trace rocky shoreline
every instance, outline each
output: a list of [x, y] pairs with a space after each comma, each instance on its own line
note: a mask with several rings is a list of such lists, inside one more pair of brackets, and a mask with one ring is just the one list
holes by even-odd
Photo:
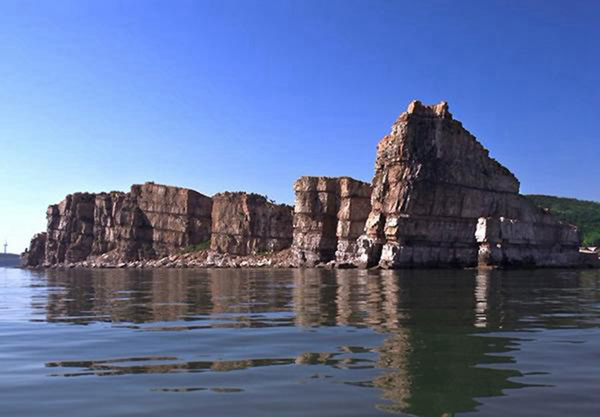
[[[108, 256], [103, 256], [78, 262], [35, 266], [21, 266], [27, 269], [73, 269], [77, 268], [92, 269], [181, 269], [238, 268], [255, 268], [292, 269], [299, 268], [344, 269], [366, 268], [351, 262], [341, 262], [334, 260], [326, 262], [319, 262], [309, 266], [295, 261], [296, 257], [288, 248], [276, 253], [248, 255], [234, 255], [216, 252], [210, 250], [171, 255], [156, 259], [139, 260], [126, 262], [112, 259]], [[569, 266], [573, 268], [597, 268], [598, 264], [594, 261], [600, 254], [582, 250], [582, 255], [589, 255], [590, 263], [582, 262], [578, 265]], [[430, 266], [430, 268], [451, 269], [446, 265]], [[377, 265], [368, 268], [372, 270], [383, 269], [390, 269]], [[510, 270], [509, 266], [502, 267], [488, 266], [489, 269], [503, 268]], [[532, 268], [536, 265], [522, 266], [518, 268]], [[564, 268], [561, 264], [555, 268]], [[479, 265], [477, 268], [486, 268]]]
[[139, 260], [126, 262], [113, 259], [109, 256], [100, 256], [94, 259], [71, 263], [44, 265], [28, 268], [61, 269], [84, 268], [105, 269], [149, 269], [164, 268], [171, 269], [176, 268], [197, 269], [210, 268], [292, 268], [296, 266], [291, 261], [288, 249], [275, 254], [239, 255], [233, 255], [206, 250], [202, 251], [171, 255], [155, 259]]
[[[307, 266], [295, 263], [295, 257], [289, 248], [278, 252], [262, 254], [246, 255], [234, 255], [207, 250], [171, 255], [156, 259], [139, 260], [126, 262], [112, 259], [110, 255], [103, 255], [93, 259], [73, 263], [49, 264], [25, 268], [32, 269], [65, 269], [82, 268], [105, 269], [194, 269], [217, 268], [299, 268]], [[330, 269], [347, 269], [356, 268], [353, 263], [333, 261], [318, 263], [311, 267]]]
[[425, 268], [600, 267], [597, 254], [580, 252], [581, 240], [577, 228], [565, 223], [519, 194], [520, 183], [508, 169], [489, 156], [489, 152], [451, 114], [446, 102], [427, 106], [414, 100], [394, 123], [390, 132], [378, 143], [373, 182], [368, 183], [348, 177], [301, 177], [294, 183], [295, 207], [275, 203], [260, 195], [243, 192], [223, 192], [210, 197], [193, 190], [148, 182], [132, 186], [130, 192], [74, 193], [47, 209], [47, 230], [35, 236], [23, 256], [23, 266], [31, 268], [241, 268], [246, 267]]

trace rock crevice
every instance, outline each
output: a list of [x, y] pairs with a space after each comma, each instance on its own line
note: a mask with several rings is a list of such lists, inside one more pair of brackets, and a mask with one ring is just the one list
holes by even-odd
[[295, 202], [293, 225], [294, 229], [292, 251], [295, 257], [295, 262], [299, 265], [313, 266], [319, 263], [335, 261], [342, 263], [350, 262], [356, 255], [356, 239], [362, 234], [370, 208], [370, 199], [371, 189], [369, 184], [347, 177], [300, 177], [294, 184]]

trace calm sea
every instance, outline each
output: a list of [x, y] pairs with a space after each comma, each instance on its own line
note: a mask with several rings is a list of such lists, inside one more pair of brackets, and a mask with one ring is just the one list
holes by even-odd
[[399, 271], [251, 270], [77, 270], [34, 272], [16, 269], [0, 269], [0, 415], [4, 417], [226, 416], [247, 417], [259, 416], [300, 417], [409, 415], [414, 416], [600, 416], [600, 271]]

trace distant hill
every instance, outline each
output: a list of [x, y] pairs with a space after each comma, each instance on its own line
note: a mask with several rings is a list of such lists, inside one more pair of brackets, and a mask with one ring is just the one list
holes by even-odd
[[21, 262], [20, 255], [14, 254], [6, 254], [0, 253], [0, 267], [12, 267], [19, 266]]
[[541, 195], [527, 195], [527, 197], [534, 201], [538, 206], [549, 209], [554, 214], [561, 219], [578, 227], [582, 234], [583, 246], [600, 246], [600, 203], [596, 202], [565, 198]]

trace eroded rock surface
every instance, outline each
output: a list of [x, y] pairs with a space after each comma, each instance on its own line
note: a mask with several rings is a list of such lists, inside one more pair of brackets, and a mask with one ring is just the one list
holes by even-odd
[[131, 187], [131, 196], [145, 217], [152, 231], [152, 246], [155, 253], [159, 256], [165, 256], [179, 249], [205, 242], [210, 239], [212, 223], [211, 217], [212, 209], [212, 202], [211, 198], [193, 190], [150, 183], [146, 183], [142, 185], [135, 185]]
[[319, 263], [337, 260], [344, 262], [354, 257], [356, 253], [356, 239], [363, 231], [366, 219], [370, 210], [370, 188], [369, 184], [347, 177], [334, 178], [330, 177], [310, 177], [306, 176], [298, 179], [294, 184], [295, 198], [294, 221], [294, 235], [293, 252], [298, 265], [314, 266]]
[[153, 258], [157, 255], [154, 249], [153, 231], [152, 226], [147, 216], [140, 207], [135, 196], [130, 193], [112, 192], [96, 194], [94, 217], [94, 241], [91, 254], [93, 256], [109, 253], [118, 261]]
[[340, 264], [346, 264], [351, 262], [356, 257], [357, 251], [357, 240], [364, 232], [365, 224], [371, 209], [371, 188], [370, 184], [347, 177], [343, 177], [339, 179], [339, 206], [337, 214], [337, 224], [336, 233], [337, 241], [335, 257], [336, 261]]
[[248, 255], [267, 252], [275, 252], [290, 247], [292, 240], [292, 206], [271, 203], [263, 196], [241, 192], [225, 192], [213, 196], [211, 249], [217, 252], [238, 255]]
[[31, 240], [29, 248], [21, 255], [21, 262], [23, 266], [28, 267], [34, 267], [39, 266], [43, 264], [45, 260], [45, 250], [47, 234], [46, 232], [42, 232], [35, 235]]
[[457, 266], [466, 267], [479, 265], [490, 266], [572, 266], [580, 263], [578, 232], [574, 227], [563, 223], [519, 195], [519, 182], [511, 172], [489, 156], [487, 150], [457, 121], [453, 119], [445, 102], [430, 106], [414, 101], [395, 123], [389, 135], [383, 138], [378, 145], [372, 199], [372, 209], [367, 222], [365, 234], [359, 240], [360, 263], [365, 266], [379, 265], [387, 268]]
[[210, 239], [212, 202], [210, 198], [192, 190], [149, 183], [134, 185], [129, 193], [117, 192], [93, 194], [89, 193], [77, 193], [69, 195], [59, 204], [49, 206], [47, 213], [48, 222], [43, 254], [41, 252], [41, 237], [37, 236], [32, 242], [26, 266], [34, 266], [78, 263], [91, 257], [109, 253], [115, 261], [127, 261], [166, 256], [189, 245], [194, 245]]
[[46, 263], [53, 264], [67, 262], [78, 262], [84, 260], [90, 255], [94, 239], [93, 231], [94, 227], [95, 194], [87, 193], [76, 193], [67, 196], [62, 202], [48, 207], [47, 214], [47, 236], [45, 258]]
[[369, 184], [346, 177], [301, 177], [294, 184], [295, 208], [273, 204], [262, 196], [244, 193], [220, 193], [212, 199], [192, 190], [149, 183], [132, 186], [130, 193], [115, 192], [95, 194], [77, 193], [67, 196], [61, 203], [48, 207], [48, 232], [35, 236], [23, 258], [26, 266], [54, 265], [146, 267], [279, 266], [378, 266], [386, 268], [435, 267], [561, 267], [598, 265], [597, 254], [579, 252], [580, 240], [577, 228], [560, 221], [519, 194], [520, 183], [511, 172], [489, 156], [488, 151], [451, 115], [445, 102], [428, 106], [414, 100], [378, 145], [374, 180]]

